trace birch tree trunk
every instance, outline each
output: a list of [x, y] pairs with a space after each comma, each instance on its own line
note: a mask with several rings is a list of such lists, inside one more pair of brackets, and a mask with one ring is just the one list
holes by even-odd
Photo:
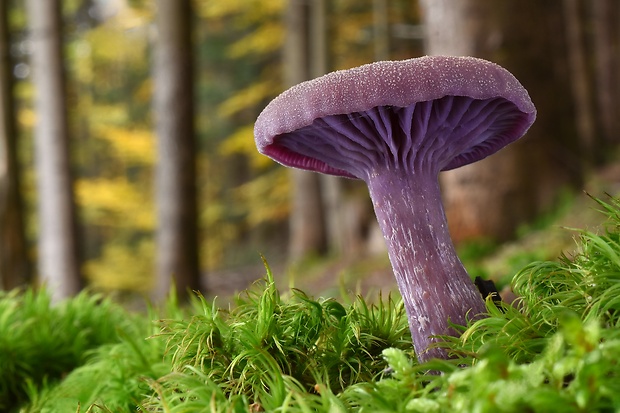
[[154, 106], [156, 125], [158, 161], [156, 167], [156, 197], [158, 225], [156, 239], [156, 287], [154, 294], [156, 300], [163, 300], [168, 294], [173, 280], [178, 296], [183, 300], [187, 298], [190, 290], [198, 290], [202, 288], [198, 251], [198, 221], [196, 176], [194, 111], [191, 27], [192, 27], [191, 0], [157, 0], [157, 36], [155, 47], [154, 81], [155, 85]]
[[12, 62], [10, 58], [10, 50], [8, 23], [8, 2], [3, 0], [0, 4], [0, 289], [10, 289], [27, 283], [30, 278], [30, 265], [27, 252], [27, 243], [24, 228], [17, 151], [17, 139], [13, 98]]
[[503, 240], [513, 236], [516, 228], [553, 204], [560, 189], [581, 184], [581, 164], [576, 136], [571, 125], [570, 89], [566, 71], [566, 56], [562, 32], [561, 3], [531, 0], [421, 0], [427, 33], [427, 54], [468, 55], [489, 59], [507, 68], [525, 85], [538, 109], [538, 119], [525, 138], [482, 161], [442, 174], [446, 212], [455, 241], [484, 238]]
[[30, 24], [30, 32], [33, 48], [31, 64], [36, 95], [35, 105], [37, 120], [34, 133], [35, 147], [35, 166], [37, 178], [38, 200], [38, 270], [40, 279], [47, 287], [54, 303], [78, 293], [81, 287], [81, 280], [79, 271], [76, 215], [69, 155], [68, 123], [67, 119], [65, 81], [63, 62], [60, 7], [60, 0], [27, 0], [27, 11]]

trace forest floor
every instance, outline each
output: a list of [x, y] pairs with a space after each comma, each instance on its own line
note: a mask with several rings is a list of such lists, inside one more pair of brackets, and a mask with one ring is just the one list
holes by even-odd
[[[566, 197], [557, 208], [535, 223], [521, 228], [515, 240], [494, 247], [486, 254], [480, 254], [472, 258], [465, 258], [466, 252], [459, 252], [470, 273], [492, 279], [501, 287], [521, 268], [530, 262], [540, 260], [555, 260], [563, 254], [570, 256], [574, 251], [577, 232], [570, 229], [584, 229], [596, 232], [601, 229], [605, 217], [597, 211], [599, 206], [588, 195], [605, 200], [608, 194], [615, 196], [620, 195], [620, 163], [613, 163], [591, 174], [582, 191]], [[371, 300], [379, 294], [385, 295], [397, 289], [386, 253], [345, 260], [337, 258], [310, 261], [295, 267], [287, 267], [285, 263], [275, 262], [266, 257], [280, 291], [285, 291], [290, 287], [298, 288], [312, 296], [335, 297], [349, 297], [353, 294], [360, 294]], [[257, 256], [257, 265], [207, 273], [209, 296], [218, 296], [220, 305], [265, 276], [265, 270]]]

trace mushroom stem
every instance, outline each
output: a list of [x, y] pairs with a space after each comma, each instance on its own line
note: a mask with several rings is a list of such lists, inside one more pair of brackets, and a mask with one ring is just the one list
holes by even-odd
[[414, 346], [419, 360], [424, 361], [433, 358], [447, 358], [446, 349], [428, 347], [439, 339], [431, 336], [457, 334], [448, 324], [466, 325], [466, 319], [486, 312], [483, 300], [457, 255], [451, 239], [443, 206], [437, 172], [417, 171], [413, 173], [393, 166], [373, 171], [366, 180], [377, 218], [387, 244], [389, 256], [407, 313]]

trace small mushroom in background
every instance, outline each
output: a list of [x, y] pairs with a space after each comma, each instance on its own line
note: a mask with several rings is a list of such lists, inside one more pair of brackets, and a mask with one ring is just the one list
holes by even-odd
[[482, 159], [521, 137], [533, 123], [537, 112], [527, 92], [511, 73], [494, 63], [470, 57], [427, 56], [403, 61], [384, 61], [332, 73], [294, 86], [273, 100], [258, 117], [254, 130], [257, 150], [284, 165], [344, 177], [361, 179], [366, 182], [387, 246], [391, 263], [406, 309], [415, 350], [420, 361], [448, 356], [445, 350], [432, 345], [437, 335], [456, 334], [449, 324], [466, 325], [467, 319], [486, 314], [484, 301], [456, 254], [449, 232], [442, 203], [438, 175], [440, 171], [453, 169]]

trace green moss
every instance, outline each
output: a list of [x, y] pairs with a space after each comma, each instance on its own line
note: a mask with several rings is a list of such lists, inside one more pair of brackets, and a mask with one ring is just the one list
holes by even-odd
[[[608, 219], [602, 234], [579, 230], [577, 254], [557, 260], [529, 263], [512, 278], [512, 287], [520, 296], [514, 307], [487, 302], [488, 317], [457, 328], [462, 331], [461, 337], [445, 337], [443, 344], [455, 358], [418, 364], [412, 351], [407, 323], [401, 302], [388, 296], [371, 305], [359, 297], [345, 305], [333, 299], [315, 299], [295, 289], [283, 295], [277, 290], [268, 267], [266, 279], [241, 295], [229, 310], [197, 296], [190, 309], [182, 309], [172, 302], [153, 325], [154, 313], [125, 328], [108, 344], [96, 336], [67, 334], [79, 343], [72, 347], [61, 334], [38, 341], [53, 349], [69, 347], [80, 362], [65, 364], [66, 353], [59, 352], [45, 363], [62, 365], [67, 374], [62, 381], [41, 379], [41, 374], [28, 373], [23, 412], [64, 411], [234, 412], [261, 411], [312, 412], [399, 412], [535, 412], [558, 411], [572, 412], [619, 411], [620, 400], [620, 201], [614, 199], [597, 203]], [[7, 327], [20, 311], [24, 320], [38, 319], [27, 314], [42, 314], [49, 303], [34, 293], [3, 295], [0, 327]], [[2, 383], [10, 383], [8, 371], [14, 378], [17, 371], [35, 372], [44, 363], [34, 344], [25, 357], [14, 351], [3, 359]], [[111, 308], [87, 316], [82, 325], [97, 325], [94, 317], [110, 318]], [[85, 295], [76, 300], [88, 308], [90, 302]], [[25, 332], [14, 336], [23, 348]], [[1, 335], [5, 349], [14, 339]], [[77, 317], [75, 312], [64, 310], [69, 320]], [[110, 331], [98, 334], [108, 338]]]
[[118, 331], [130, 335], [137, 335], [139, 330], [133, 323], [134, 317], [105, 298], [85, 292], [56, 306], [51, 306], [50, 299], [44, 291], [16, 291], [0, 292], [0, 410], [5, 411], [27, 399], [27, 392], [45, 383], [55, 382], [86, 361], [88, 352], [104, 344], [116, 341]]

